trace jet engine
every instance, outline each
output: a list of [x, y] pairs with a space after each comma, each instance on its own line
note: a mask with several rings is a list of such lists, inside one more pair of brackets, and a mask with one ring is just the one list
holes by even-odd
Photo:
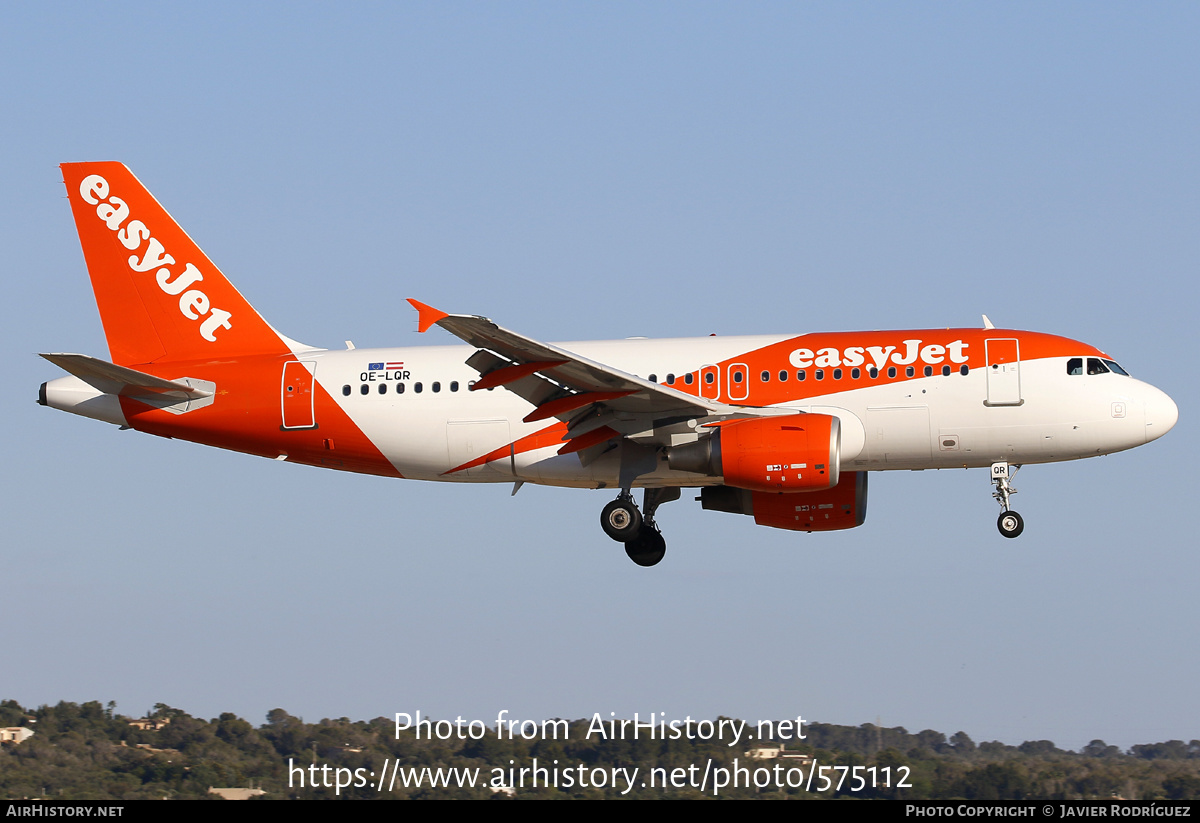
[[865, 520], [867, 504], [867, 472], [843, 472], [835, 488], [803, 494], [784, 494], [752, 491], [726, 486], [705, 487], [701, 491], [702, 508], [706, 509], [753, 515], [757, 524], [783, 529], [809, 532], [848, 529], [861, 525]]
[[833, 488], [838, 484], [840, 455], [840, 422], [837, 417], [821, 414], [796, 414], [784, 416], [739, 419], [710, 424], [713, 433], [694, 442], [672, 447], [667, 454], [669, 468], [723, 478], [726, 486], [761, 492], [811, 492]]

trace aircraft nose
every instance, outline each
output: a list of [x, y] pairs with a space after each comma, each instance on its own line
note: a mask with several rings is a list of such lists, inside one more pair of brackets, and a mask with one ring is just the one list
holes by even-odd
[[1165, 435], [1174, 426], [1178, 419], [1178, 408], [1174, 401], [1164, 392], [1151, 386], [1145, 400], [1146, 443]]

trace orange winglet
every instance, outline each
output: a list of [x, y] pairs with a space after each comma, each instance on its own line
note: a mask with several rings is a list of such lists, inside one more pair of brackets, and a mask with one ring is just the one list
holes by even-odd
[[541, 370], [550, 368], [570, 362], [565, 360], [557, 361], [537, 361], [528, 363], [506, 366], [487, 373], [479, 380], [468, 388], [472, 391], [476, 391], [506, 385]]
[[426, 304], [410, 298], [408, 301], [418, 312], [418, 331], [423, 334], [428, 328], [449, 315]]
[[628, 391], [592, 392], [584, 392], [556, 399], [542, 404], [524, 418], [523, 422], [533, 422], [544, 419], [577, 409], [595, 403], [615, 399], [637, 393], [635, 389]]
[[621, 434], [607, 426], [604, 426], [570, 440], [559, 449], [557, 453], [561, 455], [573, 453], [607, 441]]

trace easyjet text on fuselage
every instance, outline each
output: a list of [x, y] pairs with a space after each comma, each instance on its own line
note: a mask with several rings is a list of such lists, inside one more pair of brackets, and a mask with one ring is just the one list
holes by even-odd
[[795, 368], [831, 368], [841, 366], [851, 367], [862, 366], [869, 359], [875, 368], [881, 369], [890, 362], [896, 365], [910, 365], [918, 360], [929, 365], [936, 365], [947, 361], [956, 364], [969, 362], [965, 351], [970, 345], [959, 339], [944, 345], [935, 343], [925, 344], [922, 339], [905, 339], [900, 345], [876, 346], [852, 346], [841, 349], [830, 347], [816, 349], [798, 348], [790, 352], [789, 361]]

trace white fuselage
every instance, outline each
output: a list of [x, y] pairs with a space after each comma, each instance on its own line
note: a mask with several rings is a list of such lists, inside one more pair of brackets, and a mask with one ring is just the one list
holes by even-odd
[[[1166, 432], [1174, 421], [1174, 404], [1157, 388], [1118, 373], [1069, 375], [1066, 356], [1021, 362], [1018, 405], [988, 405], [988, 374], [983, 368], [890, 381], [884, 377], [863, 381], [824, 379], [820, 392], [773, 406], [836, 415], [842, 423], [842, 466], [848, 470], [915, 469], [986, 466], [999, 460], [1017, 464], [1077, 459], [1136, 447]], [[547, 428], [547, 422], [522, 423], [532, 405], [501, 388], [472, 393], [467, 386], [479, 375], [464, 363], [474, 350], [464, 345], [303, 353], [316, 379], [406, 478], [475, 482], [527, 481], [553, 485], [591, 487], [617, 485], [618, 460], [600, 458], [584, 467], [576, 454], [557, 455], [555, 446], [511, 450], [509, 455], [472, 469], [446, 474], [455, 467]], [[662, 382], [666, 374], [685, 374], [701, 363], [721, 364], [746, 352], [788, 339], [783, 336], [569, 342], [557, 346], [638, 376]], [[709, 485], [720, 480], [668, 469], [664, 461], [656, 471], [639, 477], [636, 485]], [[705, 389], [715, 392], [732, 383], [727, 365]], [[404, 363], [401, 369], [364, 371], [366, 363]], [[746, 403], [752, 404], [759, 372], [748, 374]]]

